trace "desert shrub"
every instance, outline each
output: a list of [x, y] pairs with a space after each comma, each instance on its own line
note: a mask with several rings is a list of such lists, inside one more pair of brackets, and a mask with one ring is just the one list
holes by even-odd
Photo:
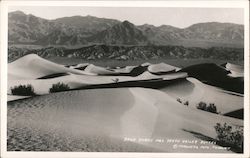
[[187, 101], [183, 103], [184, 105], [188, 106], [189, 104], [189, 102]]
[[66, 84], [62, 83], [58, 82], [58, 83], [52, 85], [52, 86], [49, 90], [50, 93], [59, 92], [68, 90], [71, 88]]
[[188, 106], [189, 105], [189, 101], [185, 101], [180, 99], [181, 98], [177, 98], [177, 102], [178, 102], [184, 105]]
[[217, 108], [214, 103], [210, 103], [208, 106], [205, 102], [200, 102], [197, 107], [197, 109], [198, 109], [209, 112], [218, 114], [217, 109]]
[[204, 110], [205, 112], [207, 105], [205, 102], [200, 102], [197, 107], [197, 109]]
[[180, 98], [177, 98], [177, 100], [179, 103], [183, 103], [182, 102]]
[[220, 123], [217, 123], [216, 126], [214, 126], [215, 129], [217, 134], [217, 138], [218, 144], [224, 146], [228, 146], [232, 148], [232, 149], [237, 151], [238, 152], [243, 152], [243, 142], [244, 138], [243, 131], [243, 127], [237, 126], [233, 127], [229, 125], [228, 126], [225, 122], [222, 126]]
[[219, 113], [217, 111], [217, 107], [212, 103], [210, 103], [206, 110], [213, 113]]
[[31, 96], [35, 95], [34, 88], [33, 89], [32, 85], [28, 84], [29, 85], [23, 85], [15, 86], [12, 88], [11, 89], [12, 94], [15, 95], [27, 96]]

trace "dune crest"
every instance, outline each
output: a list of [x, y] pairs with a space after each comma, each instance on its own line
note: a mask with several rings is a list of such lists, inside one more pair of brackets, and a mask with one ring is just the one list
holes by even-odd
[[69, 73], [85, 75], [95, 75], [92, 73], [90, 73], [74, 69], [66, 68], [65, 66], [54, 63], [42, 58], [37, 55], [33, 54], [30, 54], [8, 64], [8, 76], [9, 80], [16, 79], [34, 79], [39, 78], [44, 76], [53, 74], [58, 73]]
[[181, 69], [174, 66], [169, 65], [164, 63], [160, 63], [158, 64], [152, 64], [148, 66], [148, 71], [152, 73], [159, 74], [173, 72], [180, 70]]
[[92, 65], [94, 64], [91, 64], [87, 65], [87, 66], [84, 70], [84, 72], [93, 73], [93, 74], [102, 75], [107, 75], [118, 74], [118, 73], [114, 71], [108, 70], [105, 68], [98, 66]]

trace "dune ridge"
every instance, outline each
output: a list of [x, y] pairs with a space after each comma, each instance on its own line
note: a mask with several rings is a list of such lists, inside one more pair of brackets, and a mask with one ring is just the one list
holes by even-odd
[[74, 69], [66, 68], [65, 66], [54, 63], [49, 61], [42, 58], [37, 55], [33, 54], [30, 54], [20, 58], [13, 62], [8, 64], [8, 78], [9, 80], [16, 79], [34, 79], [48, 75], [56, 73], [69, 73], [87, 75], [95, 75], [92, 73], [90, 73]]
[[179, 78], [183, 78], [187, 76], [187, 74], [182, 72], [178, 73], [172, 73], [160, 76], [152, 74], [148, 71], [147, 72], [147, 67], [127, 67], [124, 69], [130, 69], [132, 74], [135, 73], [139, 73], [134, 76], [130, 76], [116, 75], [120, 73], [113, 70], [109, 70], [105, 68], [91, 64], [86, 64], [86, 68], [84, 70], [80, 70], [74, 69], [79, 66], [83, 66], [85, 64], [79, 64], [70, 68], [65, 66], [56, 64], [47, 60], [41, 58], [34, 54], [30, 54], [19, 59], [13, 62], [8, 65], [8, 76], [9, 80], [8, 85], [8, 94], [11, 94], [11, 88], [21, 85], [27, 85], [29, 84], [33, 86], [35, 93], [39, 95], [48, 94], [50, 89], [52, 85], [60, 82], [69, 85], [70, 89], [74, 89], [86, 86], [92, 85], [111, 84], [121, 82], [137, 81], [146, 80], [158, 79], [165, 80], [173, 80]]

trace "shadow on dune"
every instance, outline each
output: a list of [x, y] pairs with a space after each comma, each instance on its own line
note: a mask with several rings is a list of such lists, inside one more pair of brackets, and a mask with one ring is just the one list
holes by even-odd
[[128, 73], [124, 72], [125, 73], [110, 74], [101, 74], [104, 76], [128, 76], [135, 77], [140, 75], [147, 71], [148, 67], [149, 66], [142, 66], [140, 65], [134, 68], [129, 72]]
[[149, 72], [155, 75], [165, 75], [177, 72], [174, 70], [170, 70], [172, 71], [160, 72]]
[[70, 75], [67, 73], [57, 73], [49, 75], [47, 75], [36, 79], [48, 79], [60, 77]]
[[180, 82], [181, 81], [186, 79], [184, 78], [180, 78], [171, 80], [156, 79], [146, 80], [134, 81], [118, 82], [119, 83], [104, 84], [94, 85], [84, 86], [73, 90], [88, 89], [92, 89], [109, 88], [113, 88], [130, 87], [141, 87], [146, 88], [159, 89], [163, 87], [167, 86], [171, 84]]
[[241, 119], [243, 120], [244, 116], [244, 109], [241, 109], [237, 110], [224, 114], [226, 116], [232, 117], [236, 118]]
[[204, 83], [214, 86], [216, 86], [223, 89], [239, 93], [244, 94], [244, 78], [240, 77], [232, 77], [228, 76], [229, 73], [230, 72], [225, 69], [215, 64], [209, 63], [205, 63], [207, 64], [201, 64], [195, 65], [188, 67], [184, 68], [178, 72], [187, 72], [188, 74], [188, 76], [193, 77], [199, 80]]

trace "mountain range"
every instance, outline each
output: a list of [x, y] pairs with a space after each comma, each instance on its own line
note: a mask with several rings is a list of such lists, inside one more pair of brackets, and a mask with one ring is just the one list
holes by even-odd
[[126, 20], [122, 22], [118, 20], [104, 18], [100, 18], [88, 15], [89, 16], [78, 16], [66, 17], [50, 20], [44, 19], [30, 14], [26, 14], [21, 11], [16, 11], [14, 12], [10, 12], [8, 16], [8, 36], [9, 44], [30, 44], [46, 46], [63, 46], [67, 47], [78, 46], [85, 46], [98, 44], [113, 45], [176, 45], [190, 47], [243, 47], [244, 43], [244, 26], [240, 24], [212, 22], [195, 24], [185, 28], [179, 28], [168, 25], [157, 26], [146, 24], [138, 26]]

